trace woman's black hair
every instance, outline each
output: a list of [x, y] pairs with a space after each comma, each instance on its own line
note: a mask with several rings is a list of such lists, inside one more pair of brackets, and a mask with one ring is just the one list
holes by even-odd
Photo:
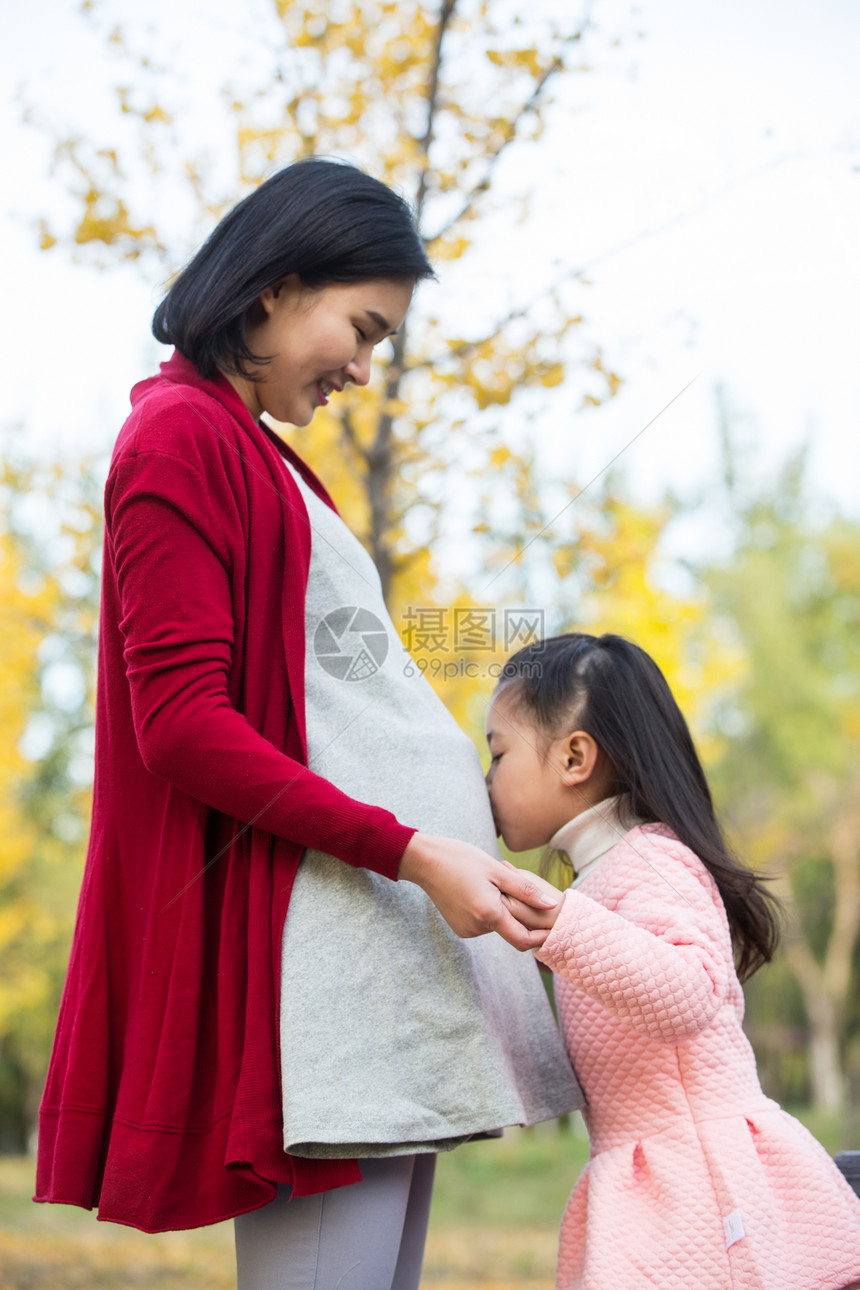
[[409, 206], [395, 191], [350, 164], [312, 156], [281, 169], [235, 207], [224, 218], [174, 282], [153, 316], [152, 332], [159, 341], [175, 346], [196, 365], [204, 378], [212, 378], [217, 368], [251, 378], [248, 364], [266, 362], [268, 357], [252, 354], [247, 342], [248, 319], [262, 292], [295, 273], [307, 287], [385, 279], [416, 281], [434, 276]]
[[508, 658], [497, 682], [543, 733], [557, 737], [576, 727], [590, 734], [611, 763], [614, 777], [613, 794], [625, 794], [629, 811], [647, 822], [664, 823], [698, 856], [715, 879], [728, 916], [741, 981], [774, 956], [778, 939], [778, 904], [763, 879], [731, 855], [715, 817], [711, 794], [688, 727], [660, 669], [644, 650], [620, 636], [570, 633], [527, 646]]

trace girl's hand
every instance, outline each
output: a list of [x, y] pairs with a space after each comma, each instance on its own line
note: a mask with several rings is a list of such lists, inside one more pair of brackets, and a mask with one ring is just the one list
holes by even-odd
[[[399, 877], [422, 888], [457, 935], [467, 939], [494, 931], [520, 951], [541, 947], [551, 923], [524, 923], [525, 917], [534, 918], [551, 910], [557, 915], [561, 894], [535, 875], [498, 861], [478, 847], [457, 840], [415, 833], [401, 858]], [[523, 921], [513, 912], [514, 906], [523, 913]]]

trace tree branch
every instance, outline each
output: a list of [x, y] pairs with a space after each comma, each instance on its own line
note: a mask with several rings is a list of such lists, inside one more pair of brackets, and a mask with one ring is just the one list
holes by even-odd
[[427, 192], [427, 176], [429, 165], [429, 150], [434, 137], [435, 117], [437, 106], [443, 42], [447, 29], [456, 7], [457, 0], [442, 0], [437, 28], [427, 101], [427, 119], [424, 136], [418, 141], [421, 154], [422, 162], [415, 202], [415, 213], [416, 223], [419, 227]]
[[860, 870], [858, 866], [858, 838], [857, 779], [856, 775], [844, 795], [831, 832], [831, 858], [834, 870], [835, 896], [833, 923], [823, 967], [825, 985], [840, 1016], [844, 1014], [851, 982], [853, 960], [860, 922]]
[[[505, 136], [496, 148], [489, 151], [484, 177], [468, 192], [460, 210], [435, 232], [424, 239], [425, 245], [429, 246], [452, 229], [469, 214], [477, 199], [489, 189], [494, 169], [509, 146], [517, 140], [519, 127], [522, 121], [529, 112], [536, 110], [544, 90], [550, 79], [565, 66], [563, 58], [559, 53], [536, 80], [529, 96], [509, 121]], [[578, 31], [564, 38], [563, 44], [567, 46], [580, 40], [591, 19], [586, 17]]]
[[387, 369], [385, 400], [380, 411], [373, 443], [362, 455], [366, 465], [365, 490], [370, 510], [370, 527], [369, 540], [372, 554], [379, 573], [384, 599], [388, 600], [394, 575], [394, 567], [389, 535], [392, 526], [390, 486], [395, 474], [393, 459], [393, 427], [394, 417], [390, 409], [391, 403], [398, 399], [407, 339], [407, 329], [404, 323], [393, 339], [394, 353]]
[[632, 248], [659, 236], [705, 213], [727, 197], [782, 166], [792, 162], [816, 159], [823, 156], [851, 153], [856, 150], [856, 145], [845, 145], [815, 152], [799, 151], [784, 154], [754, 171], [727, 185], [716, 194], [654, 226], [640, 231], [631, 237], [599, 253], [585, 264], [568, 270], [551, 284], [534, 295], [529, 302], [511, 311], [500, 320], [491, 331], [476, 339], [449, 350], [444, 354], [411, 363], [408, 370], [431, 369], [453, 358], [466, 357], [482, 345], [494, 341], [510, 323], [526, 316], [538, 305], [555, 291], [561, 283], [585, 279], [593, 269]]
[[339, 417], [342, 435], [352, 449], [363, 458], [364, 454], [358, 440], [354, 426], [352, 422], [348, 406], [343, 406]]
[[340, 439], [345, 448], [346, 465], [348, 473], [358, 488], [367, 493], [367, 477], [369, 469], [368, 456], [360, 442], [348, 406], [343, 406], [338, 418]]

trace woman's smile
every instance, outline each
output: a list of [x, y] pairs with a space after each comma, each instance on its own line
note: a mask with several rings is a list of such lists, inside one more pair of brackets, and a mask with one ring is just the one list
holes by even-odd
[[343, 388], [328, 380], [321, 378], [317, 383], [320, 401], [322, 406], [326, 405], [332, 392], [339, 391]]
[[298, 426], [308, 425], [316, 409], [327, 405], [333, 393], [342, 391], [348, 382], [364, 386], [369, 380], [373, 348], [400, 327], [411, 301], [412, 282], [386, 279], [309, 288], [294, 274], [260, 294], [257, 320], [248, 329], [248, 345], [264, 361], [256, 364], [253, 380], [226, 374], [256, 419], [265, 411], [275, 420]]

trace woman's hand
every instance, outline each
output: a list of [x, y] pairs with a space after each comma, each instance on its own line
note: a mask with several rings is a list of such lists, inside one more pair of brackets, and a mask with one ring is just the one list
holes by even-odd
[[503, 900], [510, 910], [516, 920], [524, 927], [531, 930], [544, 930], [548, 932], [554, 926], [561, 907], [561, 898], [559, 893], [559, 903], [549, 909], [537, 909], [517, 898], [503, 893]]
[[544, 879], [530, 872], [519, 870], [508, 861], [502, 861], [505, 867], [515, 873], [520, 874], [532, 880], [538, 891], [543, 892], [547, 898], [556, 902], [551, 908], [537, 908], [507, 893], [503, 895], [503, 899], [518, 922], [528, 929], [549, 931], [554, 925], [561, 909], [562, 894]]
[[[536, 949], [542, 945], [558, 911], [562, 895], [535, 875], [498, 861], [476, 846], [457, 840], [416, 833], [409, 842], [400, 863], [399, 877], [422, 888], [457, 935], [465, 939], [495, 931], [518, 950]], [[545, 924], [533, 920], [551, 915], [553, 919]], [[516, 915], [517, 909], [523, 913], [523, 921]]]

